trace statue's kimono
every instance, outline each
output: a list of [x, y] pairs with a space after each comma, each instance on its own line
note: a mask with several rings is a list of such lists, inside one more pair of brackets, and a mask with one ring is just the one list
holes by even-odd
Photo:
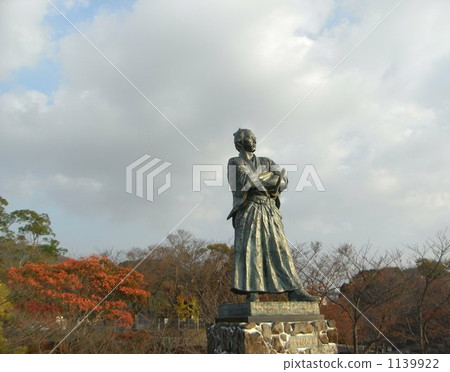
[[262, 293], [278, 293], [296, 290], [303, 287], [296, 271], [291, 254], [284, 232], [281, 215], [279, 211], [279, 193], [287, 187], [287, 178], [278, 166], [269, 158], [254, 156], [249, 160], [241, 156], [231, 158], [228, 163], [228, 178], [233, 195], [233, 208], [228, 217], [233, 219], [233, 225], [235, 229], [234, 254], [234, 266], [232, 270], [232, 291], [239, 293], [257, 292]]

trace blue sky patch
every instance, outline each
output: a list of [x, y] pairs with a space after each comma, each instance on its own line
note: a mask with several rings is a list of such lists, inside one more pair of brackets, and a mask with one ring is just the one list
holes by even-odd
[[[53, 2], [56, 7], [76, 26], [78, 27], [81, 23], [92, 20], [100, 11], [105, 10], [109, 12], [116, 12], [125, 11], [131, 9], [136, 0], [96, 0], [90, 2], [88, 6], [76, 5], [69, 9], [65, 8], [61, 1]], [[53, 42], [67, 35], [76, 31], [68, 21], [51, 6], [50, 6], [49, 11], [44, 21], [52, 29], [51, 33]]]
[[61, 77], [61, 66], [57, 63], [49, 59], [43, 59], [37, 64], [31, 67], [25, 67], [14, 72], [10, 78], [0, 83], [0, 95], [14, 88], [24, 88], [27, 90], [35, 90], [50, 95], [58, 88]]

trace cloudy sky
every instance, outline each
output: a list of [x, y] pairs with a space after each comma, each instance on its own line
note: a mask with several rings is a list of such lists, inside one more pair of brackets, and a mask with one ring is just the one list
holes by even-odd
[[[281, 201], [287, 237], [293, 242], [321, 241], [328, 247], [348, 242], [358, 245], [370, 242], [375, 249], [404, 249], [404, 244], [420, 242], [449, 226], [450, 206], [450, 126], [450, 40], [450, 3], [445, 0], [314, 0], [278, 1], [55, 0], [0, 0], [0, 194], [10, 202], [10, 210], [28, 208], [49, 214], [58, 239], [75, 257], [108, 249], [124, 250], [160, 242], [173, 228], [183, 228], [206, 240], [232, 242], [233, 230], [226, 217], [231, 207], [231, 195], [226, 184], [216, 187], [202, 185], [200, 193], [192, 190], [194, 165], [215, 164], [225, 166], [229, 158], [236, 155], [231, 134], [240, 127], [252, 128], [260, 143], [256, 154], [270, 157], [279, 163], [296, 165], [299, 171], [289, 173], [290, 187]], [[146, 154], [170, 163], [171, 187], [151, 202], [126, 192], [125, 167]], [[295, 191], [305, 165], [313, 165], [325, 187], [322, 193], [313, 185]], [[155, 177], [155, 190], [164, 184], [165, 176]]]

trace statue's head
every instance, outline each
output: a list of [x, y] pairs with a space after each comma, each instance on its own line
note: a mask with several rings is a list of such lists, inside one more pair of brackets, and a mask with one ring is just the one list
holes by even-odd
[[243, 129], [239, 128], [238, 131], [233, 134], [234, 136], [234, 143], [237, 150], [238, 151], [244, 150], [247, 151], [251, 152], [255, 152], [256, 148], [256, 138], [252, 131], [248, 129]]

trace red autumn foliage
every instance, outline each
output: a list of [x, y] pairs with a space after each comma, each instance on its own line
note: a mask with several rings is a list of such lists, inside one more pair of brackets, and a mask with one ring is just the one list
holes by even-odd
[[[130, 327], [133, 322], [133, 315], [136, 311], [138, 306], [144, 304], [150, 293], [143, 289], [145, 285], [143, 275], [135, 271], [128, 275], [130, 269], [118, 266], [105, 257], [92, 256], [82, 259], [69, 259], [57, 264], [35, 263], [30, 262], [19, 268], [10, 268], [8, 273], [9, 285], [13, 295], [16, 306], [38, 317], [53, 319], [57, 315], [62, 315], [65, 319], [80, 320], [92, 310], [89, 320], [113, 321], [121, 326]], [[124, 282], [120, 283], [125, 278]]]
[[329, 302], [324, 305], [320, 305], [320, 313], [324, 315], [325, 319], [331, 320], [335, 320], [338, 332], [338, 343], [343, 344], [350, 345], [352, 341], [352, 323], [350, 319], [347, 314], [341, 306], [333, 302]]

